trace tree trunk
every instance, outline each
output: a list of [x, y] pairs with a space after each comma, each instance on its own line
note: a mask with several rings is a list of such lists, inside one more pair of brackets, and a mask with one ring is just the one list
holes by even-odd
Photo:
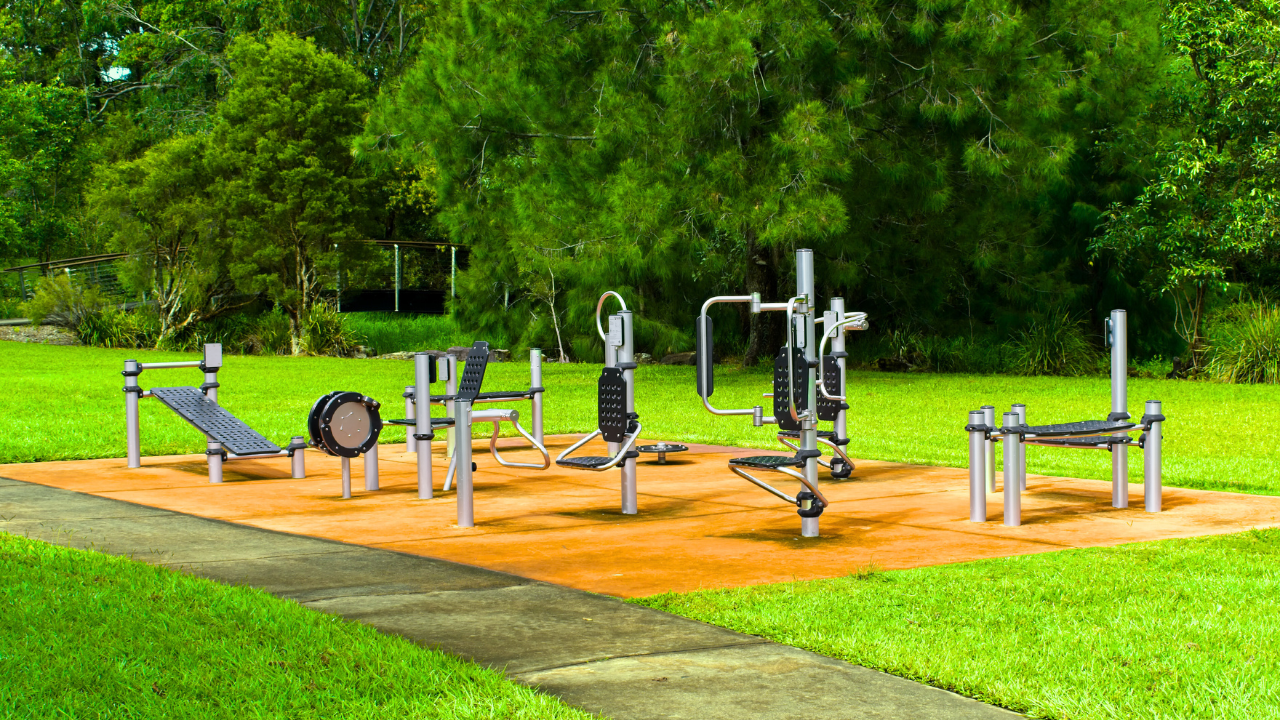
[[291, 345], [291, 354], [297, 356], [301, 354], [302, 346], [300, 315], [298, 308], [294, 307], [289, 307], [286, 311], [289, 318]]
[[[769, 248], [760, 247], [757, 243], [754, 231], [748, 231], [748, 241], [746, 277], [747, 294], [759, 291], [763, 302], [777, 302], [777, 266], [775, 253], [771, 253]], [[744, 366], [750, 367], [756, 365], [762, 358], [768, 361], [773, 357], [774, 336], [772, 323], [765, 313], [748, 313], [748, 342], [743, 362]]]

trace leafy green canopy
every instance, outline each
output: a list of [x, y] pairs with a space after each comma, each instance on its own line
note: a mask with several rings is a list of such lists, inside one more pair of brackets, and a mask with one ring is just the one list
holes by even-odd
[[[441, 5], [437, 31], [426, 38], [417, 62], [371, 116], [364, 146], [396, 150], [438, 166], [440, 219], [454, 239], [471, 245], [471, 267], [462, 280], [461, 317], [483, 329], [503, 328], [529, 344], [560, 345], [569, 355], [599, 357], [590, 316], [602, 289], [618, 289], [638, 306], [641, 346], [659, 353], [687, 346], [692, 317], [703, 299], [719, 292], [759, 291], [770, 299], [792, 294], [791, 249], [812, 246], [819, 256], [818, 286], [892, 322], [915, 321], [940, 329], [957, 320], [986, 322], [1081, 290], [1064, 276], [1063, 234], [1050, 224], [1080, 198], [1083, 183], [1094, 197], [1108, 197], [1091, 179], [1090, 133], [1124, 122], [1159, 58], [1154, 9], [1145, 3], [1080, 0], [1048, 4], [996, 0], [673, 3], [533, 1], [519, 4], [459, 2]], [[747, 338], [748, 358], [769, 353], [768, 330], [739, 315], [717, 325], [730, 337]]]

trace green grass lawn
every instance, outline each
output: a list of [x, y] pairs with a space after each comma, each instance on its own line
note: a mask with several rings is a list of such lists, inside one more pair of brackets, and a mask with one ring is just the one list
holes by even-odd
[[[1106, 417], [1110, 405], [1106, 378], [1045, 378], [856, 372], [850, 380], [850, 451], [855, 457], [957, 467], [966, 465], [967, 439], [962, 430], [969, 410], [990, 403], [1002, 411], [1014, 402], [1026, 402], [1032, 424]], [[0, 343], [0, 416], [19, 432], [0, 433], [0, 463], [123, 456], [125, 449], [121, 368], [126, 358], [156, 361], [197, 357], [175, 353]], [[1137, 379], [1130, 381], [1130, 412], [1140, 417], [1144, 399], [1161, 399], [1169, 420], [1165, 427], [1164, 476], [1166, 485], [1268, 494], [1280, 494], [1280, 444], [1256, 441], [1280, 433], [1280, 387]], [[278, 444], [305, 432], [305, 417], [316, 397], [333, 390], [356, 390], [384, 402], [383, 417], [403, 417], [402, 389], [413, 380], [410, 361], [230, 356], [219, 375], [221, 404]], [[755, 428], [742, 417], [714, 417], [704, 410], [694, 390], [692, 367], [645, 366], [637, 369], [637, 405], [647, 437], [781, 450], [770, 428]], [[546, 433], [584, 432], [594, 428], [597, 366], [545, 363]], [[156, 455], [204, 451], [202, 437], [156, 400], [142, 401], [142, 453]], [[1029, 448], [1028, 461], [1031, 473], [1099, 479], [1109, 479], [1109, 457], [1102, 453]], [[718, 407], [748, 407], [761, 402], [770, 378], [764, 371], [721, 368], [713, 401]], [[528, 363], [490, 364], [485, 389], [511, 389], [528, 387]], [[195, 370], [144, 371], [142, 386], [199, 385], [201, 375]], [[1141, 452], [1131, 451], [1131, 480], [1141, 480]], [[383, 442], [403, 442], [404, 429], [387, 427]]]
[[64, 548], [0, 532], [0, 717], [149, 718], [418, 718], [585, 719], [592, 716], [465, 661], [251, 589], [231, 587], [123, 558]]
[[1280, 529], [1232, 535], [1075, 550], [891, 572], [871, 572], [846, 578], [656, 596], [632, 601], [935, 685], [1039, 717], [1079, 720], [1135, 718], [1245, 720], [1280, 718]]

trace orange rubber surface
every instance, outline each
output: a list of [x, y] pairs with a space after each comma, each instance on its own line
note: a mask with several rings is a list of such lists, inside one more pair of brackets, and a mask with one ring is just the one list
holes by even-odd
[[[352, 462], [353, 499], [341, 499], [339, 459], [307, 450], [307, 479], [291, 479], [287, 457], [226, 463], [224, 484], [209, 484], [203, 455], [144, 458], [142, 468], [130, 470], [122, 459], [0, 465], [0, 476], [248, 525], [451, 560], [590, 591], [628, 597], [675, 591], [841, 576], [871, 565], [892, 569], [1145, 540], [1225, 533], [1279, 524], [1280, 498], [1164, 488], [1164, 513], [1148, 514], [1142, 508], [1141, 485], [1130, 485], [1130, 509], [1111, 508], [1109, 482], [1031, 476], [1022, 499], [1022, 527], [1003, 527], [1001, 493], [988, 494], [988, 523], [968, 522], [968, 476], [965, 470], [860, 461], [851, 479], [835, 481], [822, 470], [819, 483], [832, 504], [821, 517], [821, 538], [800, 538], [800, 519], [789, 506], [732, 474], [725, 464], [730, 457], [765, 454], [769, 451], [693, 446], [661, 465], [645, 454], [638, 465], [639, 515], [620, 514], [619, 471], [511, 470], [493, 462], [485, 442], [475, 442], [475, 528], [456, 526], [455, 494], [441, 492], [446, 466], [442, 442], [434, 443], [435, 499], [417, 500], [415, 457], [398, 444], [380, 446], [380, 491], [364, 491], [363, 458]], [[506, 439], [504, 458], [528, 462], [540, 457]], [[775, 472], [756, 474], [793, 495], [797, 483]], [[577, 438], [547, 437], [552, 457]], [[574, 454], [606, 454], [594, 443]]]

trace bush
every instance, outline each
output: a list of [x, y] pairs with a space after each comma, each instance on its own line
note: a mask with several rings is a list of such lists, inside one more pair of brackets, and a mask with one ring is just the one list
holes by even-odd
[[127, 312], [114, 307], [108, 307], [100, 312], [87, 314], [75, 328], [74, 333], [81, 344], [101, 347], [118, 348], [148, 348], [154, 346], [160, 330], [160, 322], [155, 313], [144, 310]]
[[471, 333], [460, 328], [452, 317], [443, 315], [372, 313], [348, 313], [343, 316], [347, 329], [361, 337], [374, 354], [385, 354], [395, 352], [434, 350], [442, 350], [455, 346], [470, 346], [475, 340], [486, 340], [495, 348], [507, 348], [508, 339], [500, 334], [487, 337]]
[[67, 275], [59, 274], [52, 277], [41, 277], [37, 283], [33, 297], [20, 305], [20, 311], [37, 325], [47, 321], [76, 333], [80, 325], [90, 316], [99, 315], [112, 304], [103, 297], [96, 286], [75, 286]]
[[288, 354], [291, 350], [291, 343], [289, 318], [277, 308], [258, 316], [254, 321], [250, 333], [244, 340], [244, 352], [254, 354], [270, 354], [275, 355]]
[[1280, 382], [1280, 308], [1264, 303], [1248, 302], [1235, 305], [1216, 319], [1209, 327], [1209, 359], [1206, 369], [1211, 378], [1234, 383], [1263, 383], [1272, 384]]
[[1098, 366], [1100, 354], [1093, 344], [1089, 342], [1081, 320], [1074, 318], [1066, 311], [1058, 309], [1048, 312], [1043, 319], [1035, 321], [1009, 344], [1010, 368], [1014, 373], [1022, 375], [1045, 375], [1076, 376], [1094, 372]]
[[302, 338], [303, 352], [313, 355], [349, 356], [353, 354], [357, 346], [363, 344], [363, 337], [353, 329], [347, 327], [344, 317], [329, 303], [322, 302], [314, 305], [308, 310], [302, 319]]

